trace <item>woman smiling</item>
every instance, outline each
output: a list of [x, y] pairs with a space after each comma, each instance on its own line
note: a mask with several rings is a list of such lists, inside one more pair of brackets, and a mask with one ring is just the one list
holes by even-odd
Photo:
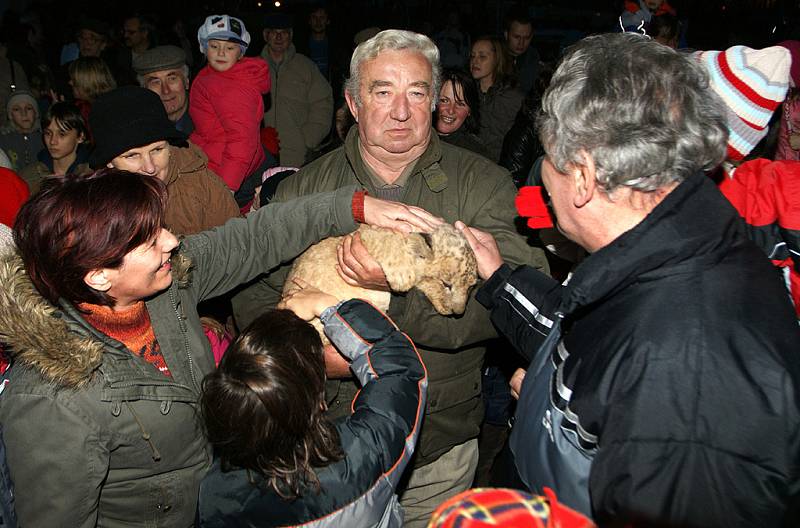
[[13, 229], [18, 252], [0, 253], [0, 342], [9, 344], [13, 365], [4, 375], [0, 414], [20, 525], [31, 526], [190, 526], [194, 521], [199, 483], [212, 459], [198, 419], [197, 403], [202, 377], [215, 367], [196, 309], [198, 301], [221, 294], [296, 255], [318, 239], [354, 230], [353, 207], [363, 203], [363, 220], [376, 225], [429, 230], [436, 219], [422, 210], [355, 194], [353, 188], [263, 207], [245, 219], [234, 219], [215, 229], [178, 240], [164, 227], [165, 186], [158, 178], [110, 169], [88, 175], [51, 179], [21, 209]]

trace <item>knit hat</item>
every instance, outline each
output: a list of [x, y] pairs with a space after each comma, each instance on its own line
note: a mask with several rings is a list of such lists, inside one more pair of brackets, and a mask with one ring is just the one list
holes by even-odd
[[539, 528], [591, 528], [596, 527], [590, 520], [581, 514], [557, 502], [555, 495], [549, 488], [544, 488], [545, 496], [535, 496], [523, 491], [499, 488], [475, 488], [459, 494], [440, 505], [434, 513], [429, 524], [429, 528], [486, 528], [494, 526], [510, 528], [522, 527]]
[[791, 66], [790, 71], [791, 87], [800, 87], [800, 41], [796, 40], [786, 40], [777, 44], [789, 50], [791, 57]]
[[132, 67], [138, 75], [144, 75], [152, 72], [177, 69], [183, 68], [186, 64], [186, 54], [182, 48], [172, 45], [163, 45], [152, 48], [133, 58]]
[[200, 45], [201, 53], [206, 54], [209, 40], [218, 40], [234, 42], [240, 44], [243, 56], [251, 40], [250, 34], [247, 31], [244, 24], [240, 19], [227, 15], [211, 15], [206, 18], [204, 24], [198, 29], [198, 41]]
[[89, 118], [90, 128], [95, 140], [95, 147], [89, 158], [90, 166], [94, 169], [102, 168], [115, 157], [133, 148], [144, 146], [162, 140], [185, 140], [185, 135], [178, 131], [168, 117], [159, 96], [150, 90], [136, 86], [124, 86], [101, 95], [93, 103]]
[[11, 119], [11, 109], [13, 105], [24, 101], [32, 104], [35, 112], [34, 125], [34, 130], [40, 130], [41, 127], [40, 122], [40, 113], [38, 103], [32, 93], [26, 90], [22, 90], [16, 89], [10, 96], [7, 103], [6, 110], [9, 122], [9, 126], [13, 127]]
[[756, 50], [743, 46], [735, 46], [723, 51], [697, 52], [697, 57], [709, 73], [712, 87], [726, 105], [729, 132], [728, 149], [728, 158], [737, 161], [744, 159], [768, 132], [768, 124], [774, 111], [785, 98], [788, 89], [791, 60], [790, 53], [786, 48], [777, 46]]

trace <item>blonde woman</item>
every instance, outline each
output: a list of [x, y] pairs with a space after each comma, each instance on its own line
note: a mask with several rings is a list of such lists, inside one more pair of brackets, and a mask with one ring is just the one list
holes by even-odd
[[[80, 109], [84, 122], [88, 123], [92, 102], [100, 95], [116, 88], [117, 84], [108, 66], [103, 59], [96, 57], [80, 57], [69, 64], [68, 70], [69, 76], [69, 83], [71, 87], [75, 105]], [[91, 141], [91, 130], [89, 134]]]
[[470, 72], [479, 89], [481, 122], [478, 136], [489, 152], [489, 157], [495, 162], [499, 160], [504, 137], [511, 127], [525, 95], [516, 88], [516, 79], [513, 73], [513, 66], [501, 40], [495, 37], [482, 36], [473, 43], [470, 59]]

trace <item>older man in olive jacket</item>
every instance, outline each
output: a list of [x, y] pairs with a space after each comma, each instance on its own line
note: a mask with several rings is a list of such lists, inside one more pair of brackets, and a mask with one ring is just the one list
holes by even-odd
[[[427, 36], [388, 29], [356, 48], [345, 97], [359, 125], [351, 130], [343, 146], [304, 168], [280, 184], [275, 198], [278, 202], [319, 191], [356, 184], [373, 196], [389, 198], [422, 207], [452, 223], [460, 219], [494, 234], [505, 258], [547, 269], [542, 251], [529, 247], [513, 225], [515, 188], [507, 172], [486, 159], [440, 141], [431, 126], [431, 112], [440, 85], [439, 52]], [[393, 295], [388, 314], [416, 343], [430, 375], [429, 402], [411, 477], [400, 499], [406, 511], [406, 526], [424, 526], [438, 503], [470, 486], [477, 462], [477, 440], [482, 414], [480, 371], [485, 350], [482, 342], [497, 336], [486, 310], [471, 297], [463, 316], [453, 317], [439, 315], [422, 293], [413, 290], [406, 295]], [[239, 295], [233, 302], [238, 324], [243, 325], [279, 300], [287, 270], [286, 266]], [[356, 238], [346, 240], [340, 265], [347, 280], [367, 287], [389, 289], [382, 271]], [[329, 406], [334, 417], [348, 413], [357, 388], [351, 379], [329, 381]], [[328, 355], [328, 378], [350, 377], [335, 353]]]

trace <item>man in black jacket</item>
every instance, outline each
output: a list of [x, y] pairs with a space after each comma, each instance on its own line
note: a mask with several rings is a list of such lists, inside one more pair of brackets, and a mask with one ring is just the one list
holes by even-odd
[[546, 154], [541, 173], [560, 231], [591, 253], [564, 286], [524, 266], [514, 270], [502, 263], [490, 236], [460, 224], [475, 250], [481, 276], [488, 279], [477, 298], [492, 311], [492, 322], [531, 360], [521, 391], [509, 448], [519, 479], [534, 492], [550, 486], [564, 503], [594, 517], [601, 524], [621, 522], [631, 526], [756, 527], [799, 525], [786, 509], [800, 498], [800, 334], [785, 287], [757, 247], [748, 240], [739, 217], [703, 172], [724, 159], [727, 134], [724, 112], [699, 63], [633, 33], [587, 37], [566, 54], [544, 97], [539, 127]]

